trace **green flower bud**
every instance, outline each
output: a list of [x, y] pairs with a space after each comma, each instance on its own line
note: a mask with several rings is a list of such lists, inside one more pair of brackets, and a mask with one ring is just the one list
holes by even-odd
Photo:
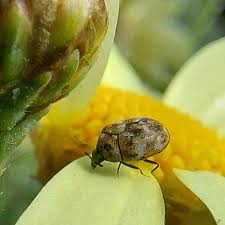
[[0, 144], [0, 152], [6, 150], [7, 137], [11, 136], [14, 142], [17, 143], [16, 136], [23, 136], [27, 133], [29, 129], [22, 128], [27, 132], [19, 133], [10, 133], [15, 129], [19, 132], [19, 124], [27, 124], [27, 127], [32, 127], [25, 120], [35, 117], [37, 121], [42, 117], [34, 115], [42, 115], [42, 111], [46, 113], [46, 109], [52, 103], [64, 97], [82, 80], [97, 56], [97, 52], [106, 33], [108, 25], [108, 15], [105, 0], [32, 0], [28, 1], [22, 0], [2, 0], [0, 3], [0, 119], [0, 131], [1, 135]]

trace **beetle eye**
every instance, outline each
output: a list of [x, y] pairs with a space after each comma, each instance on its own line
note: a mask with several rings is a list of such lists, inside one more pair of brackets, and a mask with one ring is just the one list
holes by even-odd
[[110, 144], [108, 143], [104, 143], [104, 145], [103, 146], [106, 151], [110, 151], [112, 148]]
[[146, 123], [149, 122], [149, 119], [147, 118], [142, 118], [141, 117], [140, 122]]

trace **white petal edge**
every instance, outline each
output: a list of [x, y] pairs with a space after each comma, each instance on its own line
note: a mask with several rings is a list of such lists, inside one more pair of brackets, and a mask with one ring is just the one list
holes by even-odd
[[184, 170], [180, 170], [176, 169], [175, 171], [174, 169], [175, 174], [180, 181], [188, 188], [205, 204], [212, 214], [215, 220], [216, 224], [221, 225], [225, 225], [225, 178], [216, 174], [210, 172], [202, 171], [193, 172]]
[[203, 48], [199, 51], [192, 57], [185, 64], [178, 72], [174, 79], [169, 86], [164, 96], [164, 101], [170, 105], [175, 107], [182, 111], [189, 113], [195, 117], [201, 120], [202, 115], [208, 108], [217, 97], [221, 95], [224, 90], [225, 86], [225, 65], [224, 61], [225, 49], [225, 38], [222, 38], [209, 44]]
[[225, 91], [224, 94], [216, 99], [215, 100], [210, 106], [208, 110], [203, 114], [202, 120], [206, 126], [215, 128], [217, 130], [221, 137], [225, 137]]
[[144, 95], [156, 95], [156, 93], [147, 88], [143, 82], [129, 63], [122, 55], [119, 51], [119, 49], [114, 45], [110, 54], [109, 60], [102, 80], [102, 84], [104, 85], [108, 85], [112, 87], [119, 88], [125, 90], [130, 91]]
[[84, 110], [86, 106], [89, 102], [94, 94], [102, 78], [109, 56], [113, 42], [115, 34], [118, 16], [119, 8], [119, 0], [105, 0], [107, 5], [108, 12], [109, 18], [109, 24], [107, 33], [105, 39], [102, 44], [99, 54], [98, 59], [94, 63], [92, 67], [82, 82], [72, 91], [68, 97], [63, 99], [58, 103], [54, 104], [52, 108], [49, 113], [53, 120], [55, 111], [59, 111], [63, 113], [62, 120], [65, 120], [65, 122], [68, 122], [67, 118], [76, 113], [78, 114]]
[[116, 173], [117, 167], [114, 163], [105, 163], [103, 168], [98, 168], [94, 170], [90, 168], [90, 160], [86, 157], [71, 163], [62, 170], [54, 177], [50, 181], [41, 191], [17, 222], [16, 225], [26, 225], [30, 224], [35, 225], [71, 225], [75, 224], [84, 225], [91, 225], [95, 224], [102, 225], [114, 225], [118, 224], [129, 225], [135, 225], [139, 224], [146, 225], [152, 224], [157, 225], [164, 225], [164, 220], [165, 214], [163, 197], [158, 183], [154, 177], [145, 177], [128, 167], [121, 166], [119, 178]]

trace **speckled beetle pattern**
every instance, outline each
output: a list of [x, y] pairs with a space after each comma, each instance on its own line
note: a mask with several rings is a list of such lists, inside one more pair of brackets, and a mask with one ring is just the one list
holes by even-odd
[[149, 157], [159, 153], [166, 148], [169, 142], [170, 138], [168, 130], [159, 122], [153, 119], [147, 118], [133, 118], [109, 125], [103, 128], [102, 132], [99, 137], [96, 148], [92, 154], [91, 161], [91, 165], [93, 169], [97, 166], [102, 166], [102, 161], [119, 162], [119, 164], [117, 172], [119, 172], [120, 165], [123, 164], [129, 167], [140, 170], [141, 173], [143, 174], [141, 170], [137, 167], [127, 163], [130, 161], [137, 161], [142, 160], [149, 163], [155, 164], [156, 166], [151, 172], [155, 171], [160, 165], [156, 162], [148, 159]]

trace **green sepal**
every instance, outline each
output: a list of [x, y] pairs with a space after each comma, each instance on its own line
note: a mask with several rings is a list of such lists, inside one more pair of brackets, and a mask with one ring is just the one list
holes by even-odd
[[2, 74], [0, 80], [7, 81], [17, 79], [22, 73], [27, 63], [27, 55], [29, 39], [31, 34], [31, 30], [29, 22], [25, 14], [22, 10], [21, 6], [17, 5], [13, 5], [8, 11], [6, 15], [1, 18], [2, 21], [0, 22], [1, 26], [0, 41], [0, 47], [1, 51], [0, 58], [0, 69], [2, 69]]
[[[83, 10], [81, 6], [79, 6], [79, 3], [74, 4], [73, 2], [69, 1], [64, 1], [61, 6], [60, 9], [57, 14], [54, 22], [51, 26], [50, 31], [51, 34], [49, 42], [49, 49], [50, 51], [63, 46], [73, 40], [76, 33], [78, 35], [81, 29], [81, 28], [85, 23], [84, 19], [81, 11]], [[86, 3], [81, 3], [82, 5]]]
[[65, 63], [65, 64], [60, 67], [60, 69], [53, 74], [54, 80], [51, 82], [54, 82], [53, 84], [51, 83], [49, 85], [47, 92], [44, 92], [42, 96], [39, 99], [38, 105], [44, 105], [48, 104], [53, 101], [56, 96], [60, 96], [60, 94], [65, 86], [69, 81], [71, 78], [75, 73], [79, 65], [79, 50], [76, 49], [70, 54]]
[[10, 130], [21, 120], [22, 120], [25, 115], [27, 111], [27, 109], [38, 97], [40, 93], [47, 85], [48, 84], [51, 77], [51, 73], [50, 72], [46, 72], [42, 74], [37, 76], [33, 79], [22, 83], [12, 90], [6, 94], [0, 97], [0, 118], [2, 118], [0, 121], [0, 131], [3, 131]]
[[1, 166], [0, 171], [4, 168], [4, 164], [3, 166], [1, 163], [4, 158], [8, 158], [6, 156], [21, 143], [21, 142], [31, 129], [40, 119], [48, 113], [49, 109], [50, 108], [47, 108], [43, 110], [33, 114], [27, 116], [20, 122], [11, 130], [7, 131], [4, 131], [0, 132], [0, 164]]

